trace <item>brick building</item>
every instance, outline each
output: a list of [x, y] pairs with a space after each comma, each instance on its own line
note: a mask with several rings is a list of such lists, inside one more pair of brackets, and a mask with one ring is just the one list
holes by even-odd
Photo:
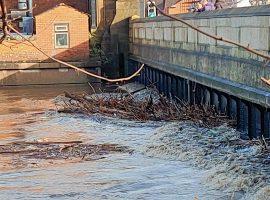
[[166, 0], [165, 9], [164, 8], [164, 4], [163, 6], [164, 0], [156, 0], [155, 2], [158, 7], [162, 10], [164, 10], [167, 14], [171, 15], [175, 14], [186, 13], [188, 12], [188, 8], [192, 5], [193, 1], [197, 1], [195, 0]]
[[72, 60], [76, 61], [83, 60], [87, 60], [89, 55], [89, 43], [88, 20], [88, 15], [77, 10], [72, 7], [68, 6], [64, 4], [59, 4], [59, 5], [36, 16], [35, 15], [36, 29], [36, 43], [44, 50], [49, 54], [63, 60]]
[[88, 0], [23, 0], [6, 0], [7, 11], [8, 10], [17, 9], [18, 7], [18, 3], [19, 5], [21, 1], [22, 6], [24, 6], [23, 3], [25, 3], [27, 7], [31, 6], [32, 5], [34, 7], [33, 12], [34, 15], [37, 15], [43, 12], [52, 8], [53, 8], [61, 3], [65, 3], [65, 4], [83, 12], [88, 13], [89, 9], [89, 4]]
[[[41, 47], [51, 55], [67, 61], [74, 61], [86, 59], [89, 52], [89, 42], [85, 37], [89, 38], [89, 33], [91, 29], [96, 30], [96, 34], [101, 42], [105, 31], [110, 26], [116, 13], [116, 0], [6, 0], [7, 9], [12, 19], [22, 15], [22, 19], [16, 20], [13, 24], [19, 31], [31, 38], [33, 42]], [[27, 62], [31, 61], [44, 61], [44, 56], [35, 50], [28, 43], [14, 40], [9, 40], [4, 42], [4, 45], [0, 45], [0, 58], [2, 62], [18, 62], [23, 61]], [[60, 34], [55, 33], [54, 23], [61, 17], [61, 20], [69, 23], [69, 46], [61, 48], [55, 48], [56, 40], [55, 36]], [[61, 3], [65, 3], [65, 8], [63, 5], [55, 10]], [[77, 29], [72, 30], [73, 24], [76, 24]], [[81, 16], [74, 18], [73, 13]], [[46, 29], [42, 31], [42, 27], [46, 27]]]
[[[88, 57], [95, 59], [95, 55], [89, 55], [89, 32], [92, 31], [94, 37], [93, 41], [98, 41], [106, 54], [114, 63], [109, 65], [108, 71], [111, 72], [111, 67], [115, 66], [123, 68], [128, 52], [128, 18], [133, 15], [138, 15], [143, 16], [144, 10], [144, 0], [53, 0], [6, 0], [7, 8], [8, 12], [12, 18], [16, 18], [16, 15], [24, 17], [13, 23], [13, 26], [28, 37], [38, 46], [48, 54], [66, 61], [86, 61]], [[13, 37], [19, 39], [19, 36], [13, 33], [11, 38], [5, 41], [0, 46], [0, 62], [24, 62], [28, 63], [35, 62], [51, 62], [46, 57], [35, 49], [28, 43], [24, 41], [16, 41]], [[61, 44], [60, 39], [66, 40], [61, 47], [57, 46], [57, 40]], [[60, 33], [68, 31], [68, 37], [66, 33]], [[63, 2], [65, 5], [58, 5]]]
[[189, 9], [193, 3], [193, 1], [191, 0], [179, 0], [181, 1], [176, 1], [171, 4], [170, 3], [168, 7], [167, 8], [167, 13], [171, 15], [176, 14], [185, 13], [189, 12]]
[[[48, 54], [65, 61], [87, 61], [89, 57], [89, 15], [83, 11], [88, 11], [88, 5], [87, 1], [69, 0], [63, 1], [70, 5], [62, 4], [59, 0], [45, 0], [33, 1], [34, 8], [32, 13], [26, 0], [24, 1], [27, 7], [19, 10], [18, 1], [7, 0], [7, 7], [8, 13], [11, 13], [11, 17], [16, 17], [18, 11], [18, 15], [22, 14], [23, 18], [13, 22], [13, 26], [15, 27], [34, 43]], [[12, 36], [5, 40], [1, 46], [0, 44], [0, 58], [1, 62], [33, 62], [50, 61], [46, 56], [37, 50], [27, 42], [22, 40], [16, 33], [12, 33]], [[34, 2], [40, 2], [35, 6]]]
[[[32, 42], [49, 55], [74, 64], [74, 65], [95, 73], [100, 74], [100, 58], [94, 54], [94, 51], [89, 51], [89, 32], [95, 33], [90, 35], [95, 38], [90, 40], [101, 42], [95, 47], [102, 48], [112, 62], [102, 66], [102, 74], [115, 75], [125, 68], [128, 56], [128, 25], [129, 17], [133, 15], [138, 15], [143, 16], [144, 0], [43, 0], [6, 0], [8, 13], [11, 19], [17, 19], [18, 16], [23, 17], [13, 22], [13, 26], [31, 40]], [[0, 85], [28, 85], [88, 83], [95, 80], [82, 73], [78, 73], [73, 69], [61, 64], [53, 62], [27, 42], [23, 40], [17, 33], [12, 33], [9, 37], [0, 44]]]

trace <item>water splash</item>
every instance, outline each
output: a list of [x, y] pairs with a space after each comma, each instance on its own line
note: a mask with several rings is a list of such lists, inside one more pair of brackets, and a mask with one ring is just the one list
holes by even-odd
[[193, 165], [197, 167], [206, 169], [207, 172], [204, 178], [204, 182], [213, 187], [218, 189], [222, 189], [234, 195], [235, 195], [235, 192], [242, 192], [248, 194], [257, 192], [270, 183], [270, 170], [268, 166], [264, 161], [268, 159], [267, 153], [264, 153], [262, 147], [258, 145], [245, 142], [240, 139], [240, 133], [225, 125], [211, 129], [198, 127], [194, 123], [174, 122], [161, 127], [155, 131], [148, 144], [144, 147], [143, 151], [146, 155], [168, 159], [174, 159], [184, 161], [188, 161]]

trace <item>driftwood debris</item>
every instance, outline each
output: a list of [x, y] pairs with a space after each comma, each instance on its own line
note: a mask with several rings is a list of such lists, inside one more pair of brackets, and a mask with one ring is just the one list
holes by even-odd
[[55, 159], [59, 160], [66, 159], [81, 158], [81, 160], [93, 160], [102, 159], [106, 155], [113, 153], [130, 153], [132, 152], [128, 147], [115, 144], [91, 144], [83, 143], [80, 141], [72, 141], [68, 142], [17, 142], [5, 145], [0, 145], [0, 154], [4, 155], [9, 154], [15, 154], [25, 158], [44, 159]]
[[218, 126], [225, 123], [230, 125], [234, 125], [235, 121], [230, 119], [224, 114], [219, 114], [213, 106], [199, 105], [189, 105], [188, 103], [181, 101], [170, 100], [156, 91], [151, 90], [146, 93], [147, 95], [139, 99], [130, 94], [123, 93], [117, 94], [111, 93], [113, 94], [90, 95], [76, 95], [65, 92], [66, 99], [63, 99], [58, 110], [59, 112], [72, 113], [95, 114], [99, 114], [110, 117], [116, 117], [126, 119], [144, 121], [148, 120], [159, 121], [184, 120], [191, 120], [197, 122], [200, 126], [211, 127]]

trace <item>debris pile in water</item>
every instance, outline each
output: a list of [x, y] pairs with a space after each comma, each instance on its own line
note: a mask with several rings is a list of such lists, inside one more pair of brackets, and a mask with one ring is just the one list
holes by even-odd
[[113, 153], [130, 153], [132, 152], [128, 147], [115, 144], [91, 144], [83, 143], [80, 141], [71, 141], [69, 142], [16, 142], [9, 144], [0, 146], [0, 154], [4, 155], [15, 154], [27, 159], [68, 159], [79, 158], [86, 161], [102, 159], [106, 155]]
[[213, 106], [199, 105], [189, 105], [187, 102], [170, 100], [162, 95], [158, 93], [158, 90], [147, 88], [137, 92], [129, 93], [106, 93], [90, 95], [83, 94], [79, 95], [70, 94], [66, 92], [65, 97], [61, 101], [57, 103], [58, 110], [59, 112], [92, 114], [101, 114], [105, 116], [114, 117], [125, 119], [138, 120], [142, 121], [149, 120], [158, 121], [162, 120], [166, 121], [175, 120], [190, 120], [195, 121], [199, 126], [212, 127], [220, 125], [226, 122], [227, 124], [234, 125], [235, 121], [230, 119], [224, 114], [218, 114]]
[[[146, 155], [162, 157], [168, 159], [178, 159], [184, 161], [188, 160], [194, 165], [207, 170], [205, 181], [214, 187], [220, 189], [225, 189], [234, 195], [234, 192], [255, 193], [256, 191], [258, 196], [265, 196], [270, 193], [269, 187], [270, 179], [270, 170], [269, 166], [270, 162], [269, 145], [265, 146], [258, 140], [247, 141], [240, 139], [240, 133], [225, 125], [213, 128], [205, 128], [199, 127], [192, 122], [177, 122], [173, 123], [170, 123], [156, 130], [155, 134], [151, 137], [150, 142], [143, 151]], [[250, 197], [246, 199], [257, 199]]]

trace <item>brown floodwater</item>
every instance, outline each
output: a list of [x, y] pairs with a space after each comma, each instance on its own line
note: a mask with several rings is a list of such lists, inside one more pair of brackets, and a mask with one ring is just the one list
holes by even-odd
[[86, 143], [99, 144], [112, 143], [126, 146], [135, 151], [131, 153], [117, 153], [109, 154], [101, 159], [87, 161], [80, 159], [53, 160], [29, 159], [16, 155], [0, 155], [0, 199], [80, 199], [174, 199], [189, 200], [198, 199], [203, 200], [228, 199], [227, 194], [221, 191], [212, 189], [202, 183], [202, 178], [205, 172], [180, 161], [148, 156], [143, 153], [143, 147], [150, 142], [149, 137], [166, 122], [138, 122], [107, 118], [100, 116], [88, 116], [76, 114], [69, 114], [57, 113], [54, 99], [65, 91], [91, 93], [91, 87], [82, 85], [78, 86], [67, 85], [69, 86], [17, 87], [0, 88], [0, 145], [18, 141], [63, 141], [80, 140]]

